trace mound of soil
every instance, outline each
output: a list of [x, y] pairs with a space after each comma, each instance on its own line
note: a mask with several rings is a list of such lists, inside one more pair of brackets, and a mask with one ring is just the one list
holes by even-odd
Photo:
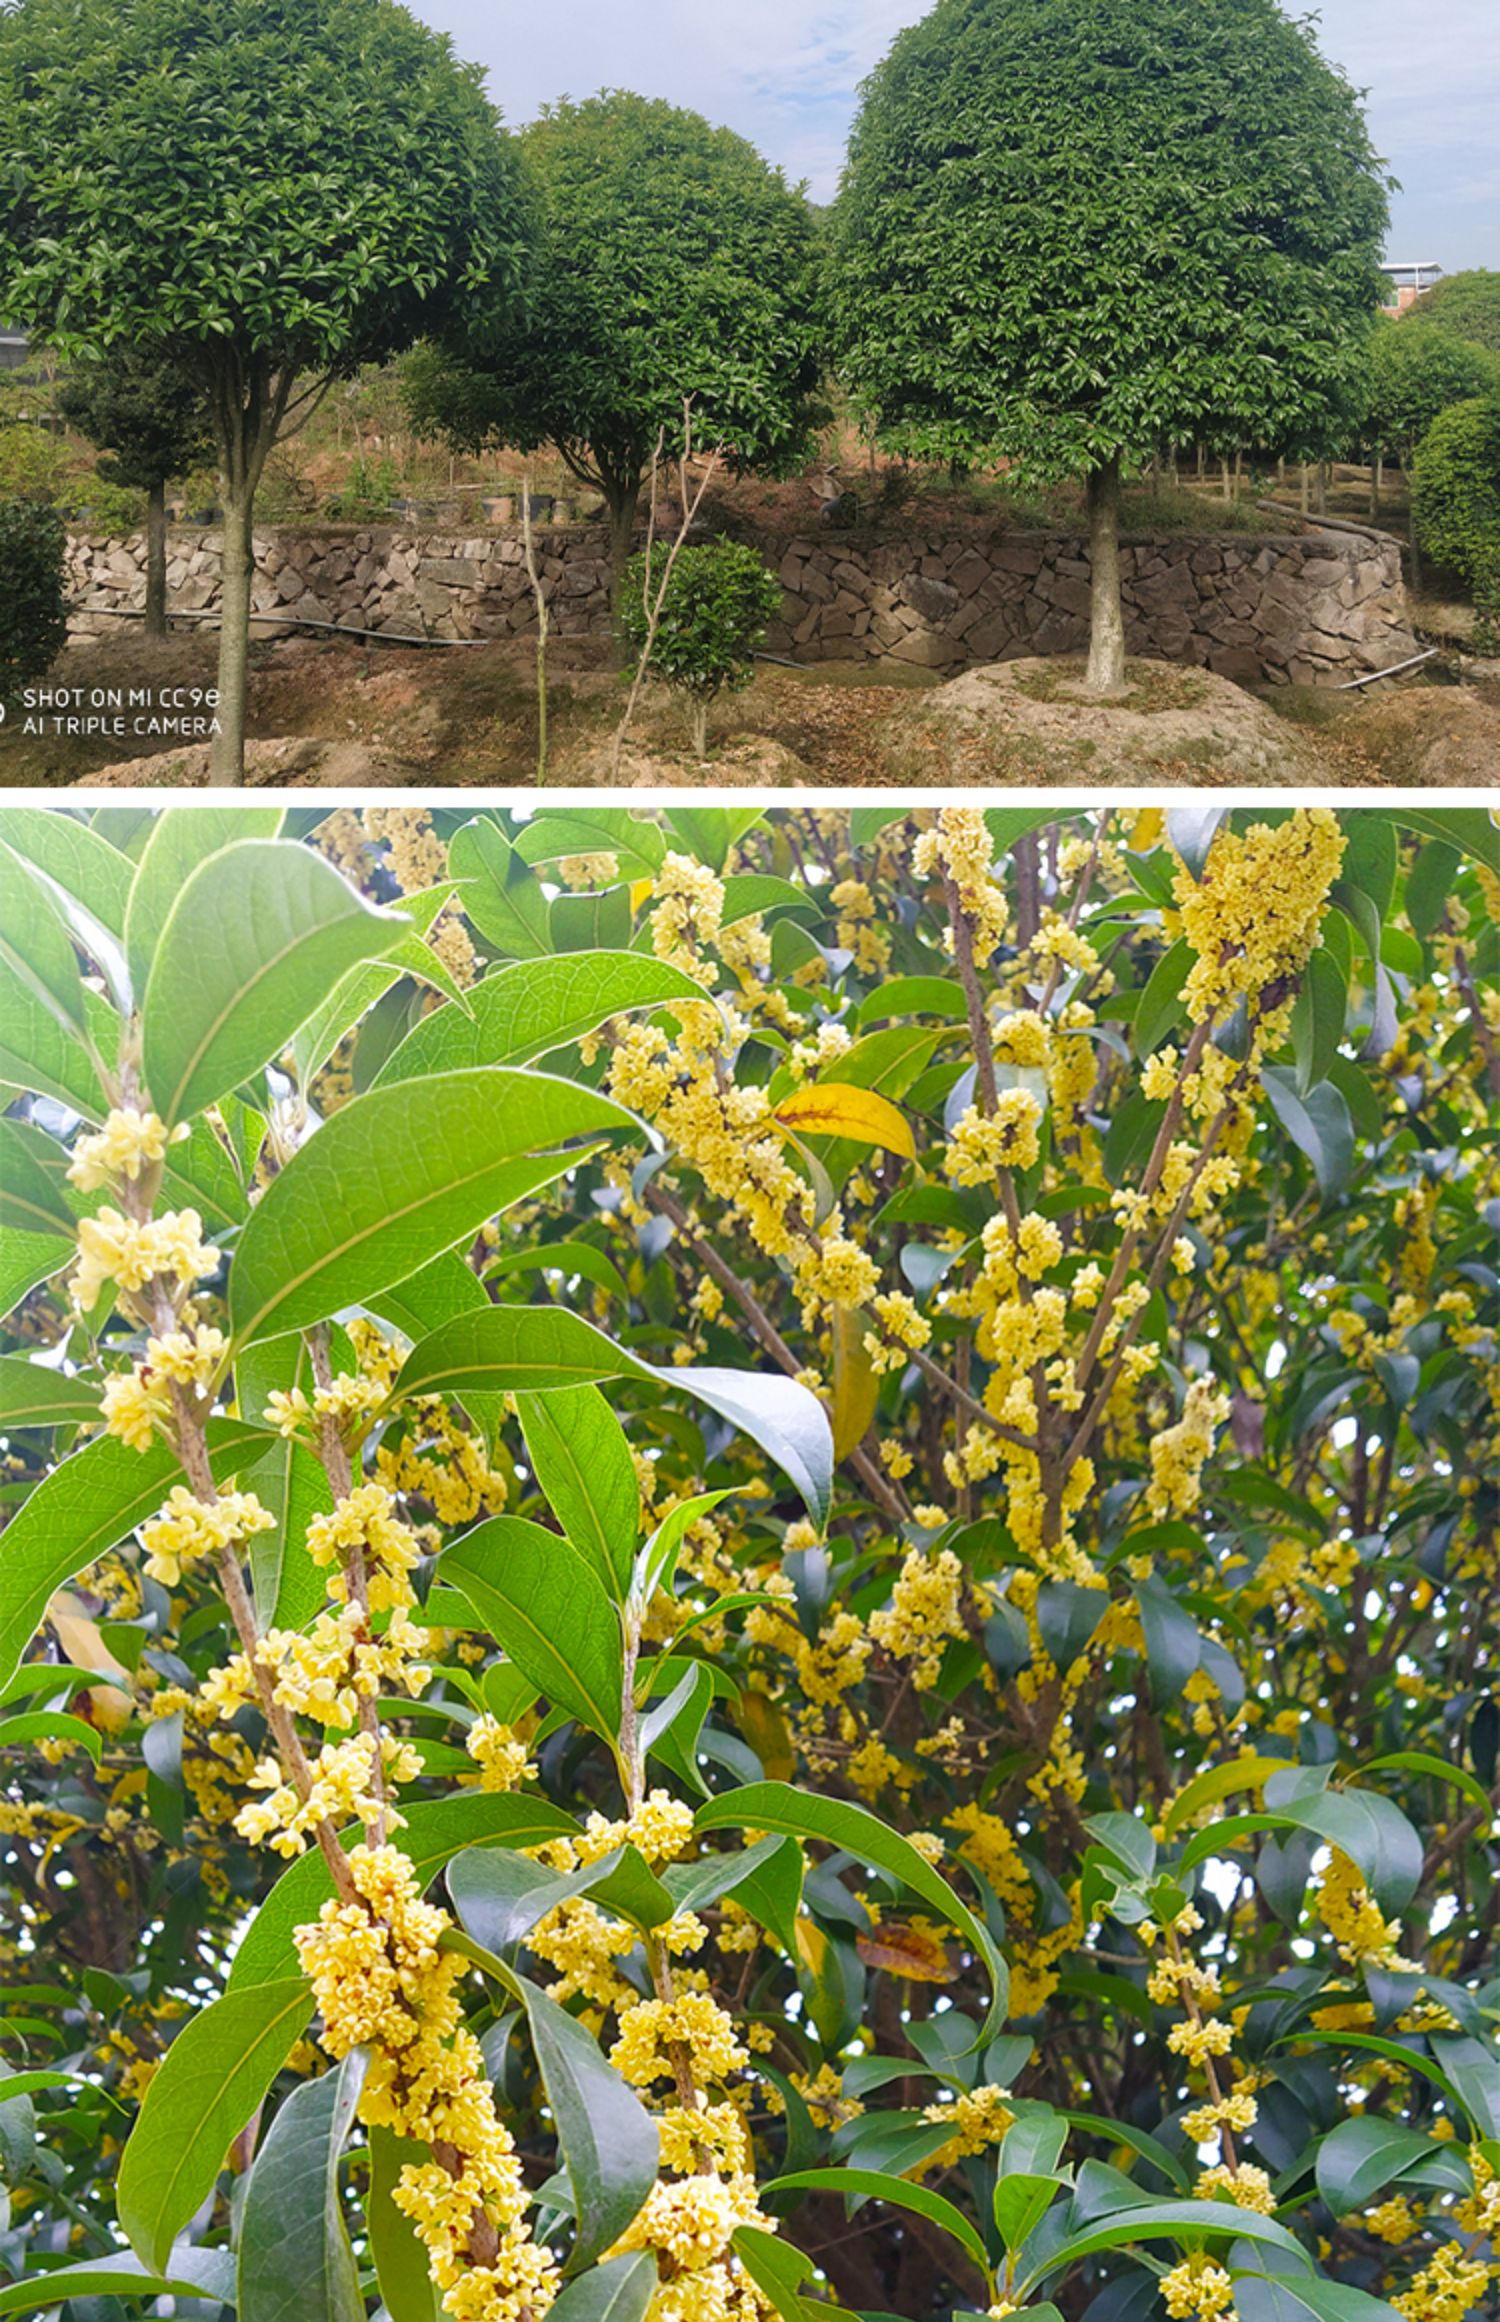
[[1057, 659], [1021, 659], [977, 668], [907, 704], [892, 715], [881, 738], [893, 770], [912, 779], [981, 783], [1088, 774], [1121, 776], [1141, 782], [1177, 779], [1208, 783], [1296, 784], [1328, 779], [1330, 762], [1313, 738], [1285, 725], [1267, 705], [1213, 673], [1145, 661], [1129, 663], [1126, 692], [1118, 701], [1101, 701], [1082, 691], [1083, 663]]
[[[334, 740], [306, 737], [248, 741], [245, 754], [245, 787], [280, 788], [408, 787], [421, 779], [421, 768], [358, 740]], [[205, 743], [151, 757], [137, 757], [98, 769], [79, 778], [74, 787], [194, 789], [208, 786], [209, 748]]]

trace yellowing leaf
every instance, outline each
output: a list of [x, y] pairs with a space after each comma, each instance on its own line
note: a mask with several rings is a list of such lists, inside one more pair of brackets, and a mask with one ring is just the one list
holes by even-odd
[[741, 1698], [737, 1718], [742, 1735], [759, 1757], [769, 1780], [791, 1780], [795, 1768], [795, 1758], [790, 1734], [782, 1714], [764, 1694], [749, 1690]]
[[842, 1460], [859, 1445], [874, 1418], [880, 1385], [864, 1343], [868, 1327], [862, 1315], [837, 1307], [832, 1318], [834, 1400], [832, 1417], [835, 1460]]
[[890, 1925], [856, 1936], [855, 1949], [867, 1965], [884, 1969], [905, 1979], [943, 1985], [956, 1980], [957, 1972], [947, 1948], [933, 1936], [915, 1927]]
[[632, 881], [630, 888], [630, 904], [632, 915], [647, 901], [654, 892], [656, 882], [648, 877]]
[[[67, 1591], [60, 1591], [50, 1600], [46, 1617], [67, 1662], [72, 1666], [129, 1682], [129, 1673], [104, 1642], [97, 1625], [84, 1611], [77, 1598]], [[135, 1713], [130, 1694], [111, 1687], [90, 1688], [85, 1697], [94, 1723], [105, 1733], [119, 1731]]]
[[886, 1149], [905, 1159], [915, 1159], [915, 1146], [907, 1121], [890, 1101], [870, 1090], [847, 1084], [830, 1083], [811, 1086], [792, 1093], [775, 1108], [774, 1118], [783, 1127], [798, 1134], [834, 1136]]

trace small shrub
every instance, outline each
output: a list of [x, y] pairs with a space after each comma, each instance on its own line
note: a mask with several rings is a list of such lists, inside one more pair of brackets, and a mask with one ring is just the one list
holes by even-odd
[[[672, 569], [650, 653], [650, 673], [687, 697], [693, 715], [694, 747], [700, 758], [705, 754], [708, 708], [721, 691], [738, 691], [750, 683], [755, 656], [782, 601], [779, 583], [756, 550], [728, 540], [718, 539], [680, 549]], [[646, 649], [669, 550], [660, 543], [649, 553], [635, 556], [627, 568], [620, 618], [626, 641], [638, 656]]]
[[1500, 625], [1500, 396], [1469, 399], [1441, 413], [1421, 441], [1412, 466], [1418, 533], [1429, 554], [1468, 585], [1474, 596], [1482, 646], [1492, 646]]
[[66, 640], [65, 550], [66, 539], [63, 521], [55, 509], [39, 499], [0, 500], [0, 703], [47, 671]]
[[388, 455], [372, 461], [359, 457], [354, 460], [343, 490], [329, 498], [327, 505], [329, 515], [338, 521], [349, 522], [385, 520], [390, 517], [401, 479], [395, 463]]

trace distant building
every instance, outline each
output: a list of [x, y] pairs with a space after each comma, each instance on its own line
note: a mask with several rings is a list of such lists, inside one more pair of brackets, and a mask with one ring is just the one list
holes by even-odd
[[26, 357], [27, 343], [25, 336], [12, 326], [0, 321], [0, 371], [15, 371], [21, 368]]
[[1381, 268], [1390, 287], [1382, 310], [1389, 315], [1398, 315], [1409, 309], [1423, 293], [1431, 289], [1444, 273], [1442, 267], [1433, 263], [1386, 262]]

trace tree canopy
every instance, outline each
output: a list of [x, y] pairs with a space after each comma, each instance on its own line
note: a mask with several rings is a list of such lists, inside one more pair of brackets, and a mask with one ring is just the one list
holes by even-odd
[[1434, 323], [1382, 322], [1370, 341], [1365, 432], [1368, 440], [1383, 449], [1408, 455], [1441, 412], [1456, 403], [1500, 391], [1500, 357]]
[[1488, 348], [1491, 352], [1500, 354], [1500, 270], [1472, 269], [1451, 275], [1434, 284], [1408, 313], [1412, 322], [1430, 323], [1456, 336]]
[[518, 2322], [814, 2322], [824, 2314], [1212, 2322], [1457, 2322], [1500, 2278], [1494, 2234], [1497, 1714], [1496, 1128], [1500, 1107], [1500, 836], [1478, 808], [908, 808], [549, 805], [532, 813], [254, 807], [0, 815], [4, 1543], [0, 1571], [0, 1959], [9, 2004], [0, 2106], [0, 2313], [120, 2311], [168, 2294], [245, 2322]]
[[[888, 442], [921, 455], [1009, 460], [1039, 479], [1113, 477], [1187, 436], [1225, 447], [1321, 450], [1330, 415], [1349, 401], [1382, 282], [1376, 267], [1387, 217], [1386, 192], [1354, 91], [1318, 54], [1311, 31], [1263, 0], [942, 0], [925, 19], [902, 33], [866, 85], [833, 222], [828, 297], [841, 375]], [[1119, 626], [1118, 579], [1096, 599], [1096, 621]]]
[[805, 443], [810, 399], [820, 379], [812, 217], [803, 197], [741, 137], [661, 101], [612, 90], [582, 103], [551, 106], [519, 138], [537, 192], [541, 240], [527, 299], [502, 306], [482, 332], [461, 332], [447, 354], [424, 351], [408, 368], [409, 394], [416, 419], [473, 448], [492, 442], [530, 449], [552, 444], [581, 479], [603, 492], [617, 523], [617, 563], [622, 569], [640, 489], [659, 438], [669, 456], [682, 447], [684, 401], [691, 398], [693, 435], [699, 446], [720, 444], [742, 465], [779, 462]]

